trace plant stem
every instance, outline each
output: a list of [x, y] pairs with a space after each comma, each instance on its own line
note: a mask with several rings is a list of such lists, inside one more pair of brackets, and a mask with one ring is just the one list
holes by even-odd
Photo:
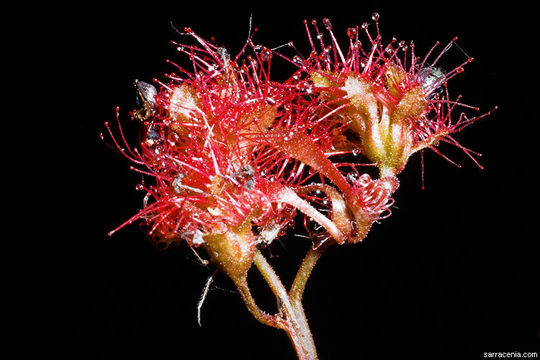
[[[325, 228], [332, 238], [341, 243], [345, 241], [346, 234], [342, 233], [340, 229], [336, 226], [335, 222], [329, 219], [317, 210], [305, 200], [300, 197], [297, 193], [288, 188], [283, 187], [276, 196], [279, 201], [291, 205], [309, 217], [310, 217], [320, 225]], [[302, 191], [310, 191], [306, 186], [306, 189], [302, 189]]]
[[248, 286], [247, 281], [243, 281], [239, 282], [235, 282], [242, 299], [251, 314], [260, 322], [268, 326], [277, 328], [286, 330], [285, 322], [277, 316], [268, 314], [263, 311], [256, 305], [255, 301], [252, 296]]
[[[289, 293], [290, 299], [293, 303], [294, 307], [296, 304], [301, 304], [303, 294], [307, 281], [314, 267], [318, 260], [321, 256], [334, 242], [332, 239], [328, 239], [317, 246], [309, 249], [297, 273], [292, 285]], [[303, 306], [299, 305], [300, 309]]]
[[254, 263], [270, 287], [279, 302], [279, 306], [282, 313], [285, 327], [284, 328], [288, 335], [296, 350], [299, 360], [318, 360], [315, 346], [301, 303], [297, 302], [293, 305], [285, 288], [277, 275], [264, 256], [257, 250], [254, 257]]

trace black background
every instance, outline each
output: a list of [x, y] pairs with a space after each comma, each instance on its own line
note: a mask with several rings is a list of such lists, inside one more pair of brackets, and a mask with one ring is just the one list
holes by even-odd
[[[462, 144], [482, 153], [482, 171], [460, 151], [442, 146], [444, 152], [464, 166], [458, 168], [431, 152], [425, 154], [425, 190], [421, 190], [420, 158], [414, 158], [402, 175], [392, 217], [376, 225], [363, 244], [330, 249], [317, 266], [306, 290], [304, 303], [321, 359], [480, 359], [489, 351], [540, 351], [540, 312], [537, 220], [538, 108], [538, 29], [531, 9], [516, 2], [504, 6], [474, 7], [471, 3], [369, 2], [333, 2], [200, 3], [179, 1], [172, 3], [147, 2], [122, 6], [92, 2], [12, 10], [18, 24], [5, 33], [15, 47], [10, 57], [18, 67], [5, 67], [6, 76], [13, 75], [14, 114], [3, 121], [17, 128], [5, 132], [5, 138], [16, 141], [8, 148], [5, 178], [12, 184], [5, 189], [12, 217], [5, 229], [16, 230], [4, 243], [18, 245], [5, 253], [9, 286], [5, 296], [14, 300], [14, 306], [5, 308], [13, 338], [7, 359], [295, 359], [295, 354], [285, 334], [257, 323], [247, 312], [229, 280], [219, 275], [203, 306], [201, 328], [196, 322], [196, 306], [210, 269], [199, 265], [186, 245], [165, 253], [153, 249], [137, 225], [125, 228], [110, 238], [106, 234], [141, 208], [143, 194], [134, 190], [141, 176], [128, 170], [130, 163], [99, 140], [105, 120], [114, 123], [117, 105], [128, 137], [135, 143], [138, 130], [127, 114], [135, 105], [134, 78], [149, 81], [173, 69], [164, 62], [168, 58], [182, 61], [169, 40], [183, 40], [170, 23], [181, 29], [188, 25], [205, 38], [213, 37], [235, 54], [247, 38], [250, 14], [259, 30], [254, 41], [272, 47], [292, 41], [307, 52], [307, 42], [302, 20], [331, 18], [336, 34], [344, 41], [347, 28], [370, 20], [372, 11], [379, 11], [382, 37], [414, 40], [421, 55], [437, 40], [445, 42], [458, 35], [461, 48], [476, 60], [449, 84], [452, 91], [464, 95], [463, 101], [487, 111], [497, 104], [500, 109], [456, 136]], [[273, 243], [271, 261], [288, 284], [309, 243], [295, 237]], [[271, 311], [275, 305], [255, 272], [249, 276], [261, 307]], [[278, 79], [289, 67], [276, 59], [274, 73]]]

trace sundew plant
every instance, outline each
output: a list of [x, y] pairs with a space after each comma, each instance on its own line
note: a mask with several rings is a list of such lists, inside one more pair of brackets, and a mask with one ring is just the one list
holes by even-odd
[[[130, 114], [140, 127], [140, 139], [135, 144], [124, 136], [118, 111], [118, 129], [106, 124], [110, 145], [130, 160], [132, 170], [144, 175], [147, 180], [136, 186], [145, 193], [141, 210], [111, 231], [110, 235], [134, 221], [140, 222], [154, 244], [164, 250], [185, 242], [216, 270], [230, 278], [250, 313], [263, 324], [286, 332], [300, 360], [317, 359], [316, 349], [302, 305], [302, 297], [306, 283], [318, 259], [330, 246], [348, 246], [365, 240], [373, 224], [390, 216], [401, 173], [412, 156], [430, 150], [454, 164], [444, 153], [444, 144], [457, 147], [478, 166], [478, 153], [459, 143], [455, 134], [491, 112], [478, 114], [478, 108], [463, 103], [449, 91], [449, 80], [460, 74], [473, 59], [462, 52], [463, 60], [450, 70], [439, 67], [439, 60], [452, 48], [459, 48], [456, 37], [445, 43], [436, 42], [426, 54], [416, 54], [414, 43], [394, 39], [385, 42], [379, 31], [379, 15], [374, 12], [371, 22], [346, 30], [348, 42], [338, 43], [329, 19], [304, 21], [310, 54], [302, 54], [290, 43], [275, 50], [256, 43], [253, 32], [238, 54], [232, 54], [215, 40], [205, 40], [190, 28], [185, 28], [181, 42], [172, 42], [190, 66], [168, 61], [173, 71], [165, 75], [165, 80], [135, 81], [141, 105]], [[287, 241], [312, 241], [291, 285], [284, 285], [261, 251], [292, 232], [301, 236], [287, 237]], [[274, 315], [261, 310], [253, 298], [247, 278], [251, 267], [259, 271], [277, 300], [278, 310]], [[282, 81], [273, 81], [271, 66], [274, 61], [289, 62], [296, 69]], [[303, 221], [304, 227], [292, 226]]]

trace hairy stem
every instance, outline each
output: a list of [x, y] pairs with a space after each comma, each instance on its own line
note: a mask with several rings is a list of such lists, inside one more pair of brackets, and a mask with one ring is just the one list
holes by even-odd
[[284, 187], [275, 195], [277, 200], [290, 205], [310, 217], [320, 225], [326, 229], [326, 230], [336, 241], [341, 243], [345, 241], [346, 237], [336, 225], [335, 223], [313, 207], [305, 200], [300, 197], [292, 190], [286, 187]]
[[296, 350], [299, 360], [318, 360], [315, 346], [304, 312], [300, 303], [292, 303], [286, 290], [279, 278], [264, 256], [257, 250], [254, 257], [254, 263], [270, 287], [279, 302], [279, 306], [282, 313], [284, 324], [284, 329], [287, 333]]
[[[324, 184], [313, 184], [305, 186], [298, 189], [298, 195], [309, 193], [311, 191], [321, 191], [326, 194], [327, 198], [331, 201], [331, 222], [339, 229], [340, 233], [333, 234], [329, 232], [329, 233], [337, 243], [341, 243], [347, 240], [347, 237], [351, 235], [352, 230], [351, 219], [351, 214], [350, 214], [343, 196], [334, 187]], [[343, 235], [343, 237], [336, 237], [336, 235]]]
[[268, 314], [263, 311], [256, 305], [255, 301], [252, 296], [248, 286], [247, 281], [240, 281], [235, 283], [237, 288], [241, 296], [241, 297], [249, 311], [254, 317], [258, 321], [268, 326], [273, 327], [280, 329], [286, 329], [285, 323], [279, 317]]
[[[320, 244], [316, 247], [311, 247], [307, 253], [297, 273], [290, 290], [289, 295], [292, 302], [295, 307], [297, 304], [301, 304], [303, 294], [307, 281], [314, 267], [321, 256], [334, 242], [333, 240], [329, 239]], [[297, 305], [301, 308], [303, 306]]]

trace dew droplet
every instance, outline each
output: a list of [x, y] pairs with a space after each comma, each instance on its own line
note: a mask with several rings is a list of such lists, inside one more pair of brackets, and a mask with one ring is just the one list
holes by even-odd
[[301, 57], [297, 55], [296, 54], [293, 58], [293, 62], [300, 64], [303, 61]]
[[356, 156], [360, 155], [361, 151], [359, 148], [356, 148], [352, 150], [352, 154], [355, 156]]
[[380, 17], [379, 13], [375, 12], [372, 13], [372, 18], [374, 21], [378, 21], [379, 17]]
[[324, 24], [327, 29], [330, 30], [332, 29], [332, 26], [330, 20], [328, 18], [324, 18], [323, 21]]
[[309, 83], [305, 81], [300, 81], [296, 86], [298, 90], [304, 91], [308, 88], [310, 87]]
[[369, 23], [365, 22], [361, 25], [362, 29], [367, 29], [368, 28], [368, 24]]
[[264, 61], [270, 61], [273, 55], [271, 50], [265, 47], [264, 46], [261, 52], [261, 59]]
[[349, 38], [353, 39], [356, 35], [357, 34], [357, 30], [354, 28], [349, 28], [347, 31], [347, 36], [348, 34]]

